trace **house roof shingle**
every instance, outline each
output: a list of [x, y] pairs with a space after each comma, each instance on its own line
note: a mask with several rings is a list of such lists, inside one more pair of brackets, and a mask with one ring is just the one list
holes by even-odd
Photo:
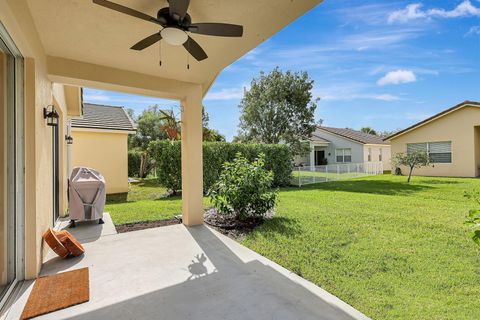
[[467, 100], [452, 107], [442, 111], [430, 117], [415, 124], [397, 132], [389, 136], [384, 138], [385, 141], [389, 140], [395, 137], [413, 129], [442, 116], [443, 116], [458, 109], [468, 106], [480, 107], [480, 102], [473, 101], [469, 101]]
[[134, 123], [123, 107], [92, 104], [84, 103], [83, 106], [83, 118], [75, 119], [71, 120], [72, 127], [77, 128], [105, 129], [109, 130], [128, 131], [132, 131], [136, 130]]
[[[330, 127], [321, 126], [317, 127], [317, 131], [322, 130], [342, 137], [364, 144], [387, 144], [381, 137], [374, 135], [355, 130], [346, 128], [336, 128]], [[316, 133], [317, 136], [320, 133]]]

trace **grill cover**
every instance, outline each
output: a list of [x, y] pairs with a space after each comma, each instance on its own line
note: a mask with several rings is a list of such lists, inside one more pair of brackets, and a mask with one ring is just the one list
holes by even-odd
[[105, 178], [98, 172], [94, 169], [83, 167], [75, 167], [73, 170], [69, 180], [69, 214], [71, 220], [94, 220], [103, 218], [103, 214], [106, 198]]

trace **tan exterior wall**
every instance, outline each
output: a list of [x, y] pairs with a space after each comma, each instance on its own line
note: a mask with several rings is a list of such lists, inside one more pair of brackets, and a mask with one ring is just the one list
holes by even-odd
[[90, 131], [80, 131], [76, 128], [72, 128], [73, 145], [72, 146], [72, 167], [80, 166], [84, 166], [96, 169], [105, 176], [107, 192], [108, 194], [128, 192], [128, 133], [121, 132], [117, 133], [112, 132]]
[[370, 145], [366, 144], [365, 146], [364, 144], [364, 161], [368, 163], [368, 159], [369, 149], [371, 152], [371, 161], [374, 162], [378, 162], [380, 158], [380, 151], [381, 149], [382, 156], [383, 170], [391, 170], [391, 149], [390, 145]]
[[[43, 115], [43, 108], [49, 105], [54, 104], [60, 114], [66, 114], [64, 100], [53, 86], [47, 75], [46, 57], [28, 9], [25, 2], [9, 0], [0, 2], [0, 20], [7, 30], [25, 59], [24, 87], [25, 111], [25, 244], [25, 278], [30, 279], [36, 277], [40, 269], [43, 257], [46, 251], [43, 245], [41, 236], [45, 230], [53, 225], [52, 144], [52, 128], [46, 125]], [[63, 189], [60, 195], [61, 206], [65, 206], [66, 189]], [[60, 118], [60, 133], [66, 124], [65, 119]], [[60, 135], [60, 144], [65, 140]]]
[[[448, 141], [452, 141], [452, 163], [448, 164], [440, 163], [436, 164], [432, 167], [426, 167], [418, 169], [414, 169], [413, 175], [438, 176], [475, 177], [478, 175], [478, 167], [480, 163], [480, 152], [478, 144], [479, 136], [478, 130], [474, 127], [480, 125], [480, 108], [466, 106], [431, 122], [398, 136], [391, 140], [392, 156], [397, 153], [402, 152], [406, 152], [406, 147], [407, 143], [437, 142]], [[407, 173], [406, 168], [402, 168], [403, 173]]]

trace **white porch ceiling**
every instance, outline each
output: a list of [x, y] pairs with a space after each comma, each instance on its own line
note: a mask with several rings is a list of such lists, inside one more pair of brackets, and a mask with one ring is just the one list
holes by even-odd
[[[157, 25], [116, 12], [94, 4], [89, 0], [26, 0], [47, 56], [61, 58], [143, 74], [166, 79], [173, 79], [190, 83], [201, 84], [207, 89], [220, 71], [319, 3], [320, 0], [192, 0], [188, 11], [194, 22], [223, 22], [244, 25], [244, 36], [240, 38], [225, 38], [190, 34], [204, 49], [210, 58], [198, 63], [193, 57], [189, 57], [190, 70], [186, 69], [187, 61], [187, 52], [182, 46], [174, 47], [162, 42], [162, 67], [159, 66], [159, 45], [154, 45], [140, 52], [128, 49], [136, 42], [158, 31]], [[154, 16], [160, 8], [168, 6], [167, 0], [113, 0], [118, 3], [148, 14]]]

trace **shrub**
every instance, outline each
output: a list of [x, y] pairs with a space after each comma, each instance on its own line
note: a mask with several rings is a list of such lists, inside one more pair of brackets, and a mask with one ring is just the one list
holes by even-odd
[[[203, 142], [203, 184], [205, 193], [209, 190], [218, 179], [220, 175], [222, 166], [225, 162], [229, 162], [233, 161], [237, 153], [241, 153], [247, 160], [251, 161], [257, 158], [261, 153], [265, 154], [265, 169], [273, 172], [273, 186], [286, 186], [290, 183], [292, 167], [292, 156], [289, 148], [285, 145], [249, 144], [243, 144], [220, 142]], [[181, 191], [181, 141], [176, 141], [172, 142], [166, 141], [155, 141], [150, 143], [149, 148], [149, 153], [156, 161], [156, 166], [160, 183], [166, 187], [174, 191]]]
[[128, 153], [128, 176], [131, 177], [137, 177], [139, 176], [139, 172], [141, 159], [141, 155], [139, 151], [135, 150], [129, 150]]
[[160, 184], [173, 191], [174, 194], [181, 189], [181, 144], [177, 141], [155, 141], [150, 143], [149, 148], [149, 154], [154, 158], [156, 162], [157, 174]]
[[233, 214], [235, 218], [242, 220], [250, 218], [256, 219], [264, 217], [268, 212], [274, 208], [277, 196], [277, 191], [271, 191], [273, 180], [273, 172], [265, 170], [265, 156], [262, 152], [257, 159], [250, 163], [241, 153], [237, 153], [235, 159], [231, 162], [226, 162], [218, 179], [209, 192], [209, 195], [212, 203], [219, 213], [229, 214]]

